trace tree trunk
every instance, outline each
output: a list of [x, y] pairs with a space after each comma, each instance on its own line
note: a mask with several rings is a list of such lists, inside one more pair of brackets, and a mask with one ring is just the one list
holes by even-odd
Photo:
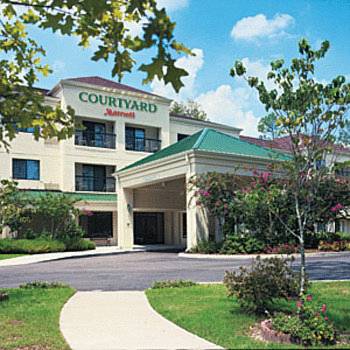
[[300, 215], [299, 199], [296, 193], [295, 196], [295, 206], [297, 219], [298, 223], [299, 231], [300, 254], [300, 256], [301, 260], [300, 265], [300, 296], [304, 295], [305, 291], [306, 269], [305, 249], [304, 240], [304, 226], [302, 222], [301, 213]]
[[300, 256], [301, 260], [300, 265], [301, 263], [300, 270], [300, 296], [303, 296], [305, 292], [306, 271], [306, 262], [305, 253], [304, 240], [304, 236], [303, 232], [302, 232], [299, 239], [300, 245]]

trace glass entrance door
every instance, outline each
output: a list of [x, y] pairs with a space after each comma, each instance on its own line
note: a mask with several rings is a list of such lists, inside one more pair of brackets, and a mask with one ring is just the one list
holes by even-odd
[[164, 213], [134, 213], [134, 240], [135, 244], [145, 245], [146, 244], [164, 244]]

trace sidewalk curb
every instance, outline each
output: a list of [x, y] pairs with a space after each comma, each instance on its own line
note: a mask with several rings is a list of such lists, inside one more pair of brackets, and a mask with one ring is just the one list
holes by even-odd
[[[193, 259], [201, 259], [224, 260], [243, 260], [254, 259], [259, 256], [263, 259], [275, 257], [289, 258], [291, 257], [298, 258], [300, 254], [289, 254], [291, 255], [285, 254], [238, 254], [234, 255], [212, 254], [204, 254], [182, 253], [178, 253], [178, 257], [182, 258]], [[343, 254], [348, 252], [315, 252], [311, 253], [306, 253], [306, 257], [330, 257], [334, 256], [338, 254]]]

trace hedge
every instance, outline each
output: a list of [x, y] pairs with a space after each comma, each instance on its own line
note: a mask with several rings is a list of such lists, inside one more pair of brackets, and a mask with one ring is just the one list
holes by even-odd
[[30, 254], [49, 253], [54, 252], [73, 251], [94, 249], [96, 245], [92, 242], [86, 241], [82, 239], [78, 241], [73, 242], [67, 245], [62, 242], [56, 240], [42, 239], [0, 239], [0, 254], [16, 253], [25, 254]]

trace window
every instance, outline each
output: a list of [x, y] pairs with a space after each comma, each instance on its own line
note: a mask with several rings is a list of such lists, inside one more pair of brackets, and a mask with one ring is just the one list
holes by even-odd
[[181, 141], [181, 140], [186, 138], [190, 135], [185, 134], [177, 134], [177, 141]]
[[106, 132], [107, 128], [106, 124], [87, 121], [82, 122], [84, 128], [81, 130], [75, 130], [75, 144], [81, 146], [95, 147], [104, 148], [108, 148], [115, 149], [115, 141], [116, 137], [113, 131], [109, 133]]
[[83, 215], [79, 217], [79, 223], [85, 232], [85, 236], [89, 238], [111, 238], [113, 235], [113, 221], [112, 212], [91, 212], [87, 215]]
[[145, 130], [140, 128], [126, 127], [125, 131], [126, 133], [125, 137], [126, 139], [126, 149], [128, 150], [141, 151], [145, 151]]
[[84, 191], [107, 192], [115, 192], [115, 178], [111, 174], [115, 171], [113, 167], [108, 167], [100, 165], [95, 165], [83, 164], [80, 166], [76, 167], [76, 177], [75, 175], [76, 183], [76, 191]]
[[13, 178], [16, 179], [38, 180], [39, 180], [40, 176], [40, 162], [37, 160], [14, 159], [13, 160]]

